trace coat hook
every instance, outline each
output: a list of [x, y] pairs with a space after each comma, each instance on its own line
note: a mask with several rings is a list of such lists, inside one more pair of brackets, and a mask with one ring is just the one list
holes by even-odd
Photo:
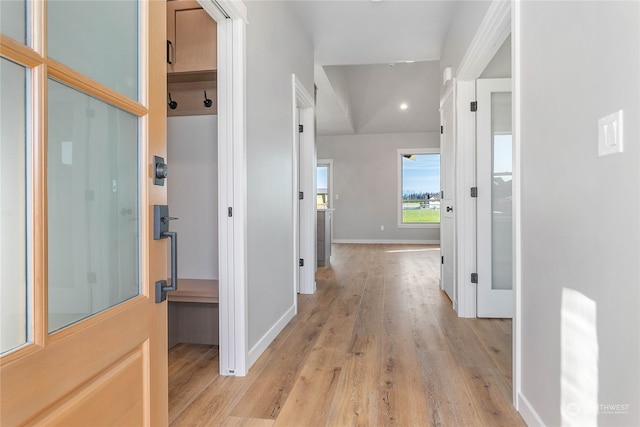
[[177, 102], [172, 100], [170, 92], [168, 94], [169, 99], [169, 103], [168, 104], [169, 108], [173, 110], [177, 108], [178, 104]]
[[204, 91], [204, 96], [205, 100], [204, 101], [204, 105], [206, 108], [210, 108], [211, 107], [213, 103], [211, 99], [208, 99], [206, 91]]

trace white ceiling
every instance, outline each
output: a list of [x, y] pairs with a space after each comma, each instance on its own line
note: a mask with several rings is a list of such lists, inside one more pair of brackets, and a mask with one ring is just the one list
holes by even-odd
[[[321, 67], [335, 91], [335, 97], [345, 97], [340, 104], [348, 106], [342, 110], [344, 115], [348, 120], [349, 128], [342, 127], [336, 128], [337, 118], [334, 109], [322, 108], [327, 106], [319, 84], [317, 121], [321, 134], [367, 134], [438, 131], [439, 127], [439, 94], [440, 70], [438, 61], [423, 61], [412, 63], [399, 63], [392, 66], [386, 64], [368, 65], [331, 66]], [[326, 111], [331, 111], [334, 117], [327, 117]], [[400, 109], [400, 104], [406, 104], [406, 109]]]
[[[322, 0], [318, 1], [288, 0], [288, 4], [306, 30], [315, 48], [315, 78], [318, 88], [317, 111], [318, 134], [388, 133], [403, 132], [433, 132], [439, 130], [439, 115], [438, 111], [440, 82], [439, 62], [441, 51], [457, 2], [453, 0], [444, 1], [418, 0], [411, 1], [397, 0], [372, 1], [368, 0]], [[398, 109], [401, 102], [406, 102], [409, 108], [405, 110]]]
[[412, 60], [439, 60], [442, 47], [457, 1], [446, 1], [418, 0], [411, 1], [395, 0], [373, 1], [368, 0], [322, 1], [293, 0], [288, 2], [293, 11], [301, 20], [314, 44], [316, 65], [339, 65], [376, 64]]

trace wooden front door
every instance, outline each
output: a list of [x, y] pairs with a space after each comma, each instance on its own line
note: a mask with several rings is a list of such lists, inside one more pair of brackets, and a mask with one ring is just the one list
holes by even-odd
[[1, 1], [2, 34], [0, 40], [2, 87], [1, 203], [3, 224], [11, 224], [12, 234], [2, 232], [0, 245], [2, 306], [0, 377], [0, 426], [29, 424], [74, 426], [117, 425], [167, 425], [167, 302], [156, 304], [154, 282], [167, 278], [166, 240], [153, 240], [153, 204], [166, 204], [166, 186], [154, 185], [154, 155], [166, 157], [165, 1]]

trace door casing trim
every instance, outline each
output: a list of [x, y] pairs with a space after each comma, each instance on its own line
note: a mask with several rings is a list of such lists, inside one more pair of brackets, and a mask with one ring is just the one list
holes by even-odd
[[[198, 0], [199, 4], [216, 20], [218, 27], [218, 163], [219, 255], [219, 326], [220, 348], [220, 375], [245, 376], [248, 370], [247, 255], [246, 123], [246, 6], [240, 0]], [[233, 213], [229, 217], [229, 207]]]

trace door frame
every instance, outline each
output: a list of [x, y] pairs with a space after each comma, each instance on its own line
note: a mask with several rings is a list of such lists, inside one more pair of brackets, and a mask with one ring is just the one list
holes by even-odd
[[248, 345], [247, 316], [247, 238], [246, 139], [246, 32], [247, 12], [244, 3], [238, 0], [196, 0], [218, 24], [218, 156], [219, 264], [219, 323], [220, 375], [244, 376], [247, 372]]
[[[442, 261], [440, 265], [440, 289], [446, 292], [444, 279], [445, 271], [443, 244], [446, 245], [451, 244], [452, 248], [451, 253], [453, 254], [452, 259], [446, 261], [452, 263], [452, 295], [448, 295], [451, 299], [453, 308], [457, 313], [459, 310], [457, 271], [458, 260], [457, 245], [457, 217], [458, 219], [457, 210], [458, 208], [456, 196], [459, 190], [456, 185], [458, 181], [457, 175], [457, 158], [458, 154], [456, 102], [456, 96], [457, 88], [455, 84], [449, 85], [441, 99], [439, 108], [441, 125], [440, 146], [439, 150], [441, 158], [441, 207], [440, 236], [440, 249]], [[444, 219], [443, 208], [445, 179], [443, 179], [444, 174], [448, 172], [444, 166], [448, 161], [443, 147], [445, 138], [451, 132], [451, 141], [453, 144], [453, 158], [451, 161], [454, 166], [454, 175], [453, 179], [454, 195], [452, 199], [455, 209], [452, 214], [454, 218], [451, 222], [451, 242], [444, 238], [443, 230], [447, 229]], [[451, 114], [451, 130], [444, 124], [445, 111], [445, 107], [450, 102]]]
[[[315, 199], [315, 168], [317, 160], [315, 136], [315, 101], [295, 74], [292, 74], [292, 138], [293, 168], [292, 172], [293, 218], [293, 248], [298, 248], [298, 251], [294, 249], [293, 269], [294, 297], [297, 313], [297, 302], [296, 293], [309, 294], [315, 293], [316, 287], [315, 277], [316, 265], [316, 243], [315, 226], [317, 218]], [[298, 267], [298, 261], [301, 257], [306, 262], [303, 267]], [[299, 191], [304, 193], [304, 198], [300, 201], [297, 195]], [[298, 124], [303, 125], [304, 131], [300, 134]]]
[[476, 273], [476, 200], [469, 195], [469, 189], [476, 186], [476, 121], [474, 113], [470, 112], [469, 103], [476, 100], [475, 82], [509, 35], [512, 34], [512, 76], [514, 157], [513, 194], [513, 235], [514, 313], [512, 330], [513, 386], [513, 405], [519, 410], [517, 397], [520, 393], [521, 337], [520, 321], [521, 247], [520, 226], [521, 222], [519, 158], [520, 154], [519, 137], [519, 95], [518, 91], [519, 77], [519, 2], [492, 0], [490, 5], [462, 60], [457, 72], [457, 78], [452, 80], [450, 84], [456, 87], [456, 123], [458, 155], [456, 161], [459, 166], [456, 180], [458, 217], [457, 232], [458, 276], [466, 281], [457, 285], [458, 299], [458, 316], [463, 317], [476, 317], [476, 285], [470, 283], [471, 273]]
[[456, 78], [452, 82], [456, 87], [456, 122], [458, 153], [456, 160], [458, 165], [456, 179], [456, 204], [461, 215], [457, 216], [458, 270], [457, 277], [463, 278], [465, 282], [457, 285], [459, 306], [458, 315], [462, 317], [476, 317], [476, 286], [470, 282], [471, 273], [476, 273], [476, 199], [469, 196], [469, 189], [476, 186], [476, 114], [471, 112], [469, 106], [472, 101], [476, 101], [476, 81], [511, 32], [511, 2], [494, 0], [490, 6], [461, 62]]

